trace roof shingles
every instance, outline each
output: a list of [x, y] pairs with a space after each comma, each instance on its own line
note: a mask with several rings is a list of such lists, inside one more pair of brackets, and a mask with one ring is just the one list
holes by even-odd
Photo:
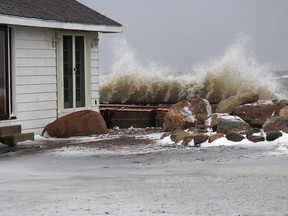
[[67, 23], [77, 23], [82, 24], [114, 26], [121, 27], [121, 24], [107, 17], [80, 3], [75, 0], [8, 0], [0, 0], [0, 14], [5, 15], [20, 17], [30, 18]]

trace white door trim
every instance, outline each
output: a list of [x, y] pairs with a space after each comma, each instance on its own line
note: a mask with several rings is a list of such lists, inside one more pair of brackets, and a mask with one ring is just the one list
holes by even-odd
[[[57, 87], [58, 109], [58, 117], [60, 117], [69, 113], [81, 110], [87, 109], [91, 109], [91, 83], [90, 79], [91, 75], [91, 65], [90, 61], [91, 57], [91, 43], [90, 34], [86, 32], [70, 31], [57, 31], [56, 34], [57, 54]], [[73, 108], [68, 109], [64, 109], [64, 92], [63, 87], [64, 89], [63, 70], [63, 36], [66, 36], [65, 35], [69, 36], [73, 36], [73, 41], [75, 38], [75, 36], [84, 36], [84, 41], [85, 47], [84, 45], [85, 59], [85, 107], [76, 108], [75, 103], [74, 101]], [[75, 55], [73, 55], [73, 62], [75, 59]], [[75, 83], [75, 79], [73, 82]], [[75, 96], [75, 91], [74, 94]]]

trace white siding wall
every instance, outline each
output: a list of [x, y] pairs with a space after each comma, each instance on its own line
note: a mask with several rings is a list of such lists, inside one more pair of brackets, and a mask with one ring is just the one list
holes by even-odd
[[18, 118], [15, 120], [0, 121], [0, 125], [6, 125], [21, 124], [23, 132], [31, 132], [41, 133], [42, 129], [49, 123], [55, 120], [57, 116], [56, 77], [56, 55], [55, 48], [52, 47], [52, 41], [54, 40], [55, 30], [51, 29], [24, 27], [15, 27], [15, 59], [14, 63], [16, 67], [16, 80], [12, 80], [16, 85], [16, 107], [14, 107], [14, 115]]
[[[23, 132], [30, 132], [41, 133], [45, 126], [56, 119], [58, 114], [57, 87], [57, 69], [56, 48], [52, 47], [52, 43], [55, 39], [55, 30], [47, 28], [15, 27], [15, 54], [16, 82], [13, 80], [16, 86], [14, 94], [16, 94], [16, 101], [13, 114], [18, 118], [15, 120], [0, 121], [0, 126], [21, 124]], [[90, 95], [89, 107], [96, 111], [99, 111], [99, 58], [98, 47], [90, 49], [90, 45], [88, 52], [90, 51], [88, 67], [91, 67], [91, 74], [90, 78], [91, 82]], [[95, 32], [90, 35], [95, 37]], [[91, 40], [88, 36], [89, 44]]]
[[99, 106], [100, 102], [99, 95], [99, 55], [98, 48], [96, 47], [91, 49], [91, 89], [92, 109], [96, 111], [99, 111]]
[[17, 76], [16, 84], [17, 122], [22, 125], [23, 130], [41, 133], [42, 129], [49, 123], [55, 120], [57, 116], [56, 77], [56, 51], [51, 44], [55, 37], [55, 30], [51, 29], [38, 28], [18, 27], [16, 30], [16, 68]]

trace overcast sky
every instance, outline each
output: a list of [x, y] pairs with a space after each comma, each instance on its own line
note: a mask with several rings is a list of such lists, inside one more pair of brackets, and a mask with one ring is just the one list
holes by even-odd
[[126, 40], [128, 45], [133, 51], [137, 57], [143, 63], [151, 60], [160, 65], [171, 68], [171, 70], [189, 70], [197, 64], [221, 57], [227, 48], [235, 43], [238, 34], [245, 34], [249, 37], [249, 41], [247, 45], [249, 53], [254, 56], [259, 64], [271, 64], [271, 69], [283, 70], [288, 68], [288, 0], [78, 0], [82, 3], [119, 22], [123, 25], [123, 33], [117, 34], [100, 34], [100, 60], [102, 69], [107, 70], [114, 60], [112, 58], [115, 47], [115, 41]]

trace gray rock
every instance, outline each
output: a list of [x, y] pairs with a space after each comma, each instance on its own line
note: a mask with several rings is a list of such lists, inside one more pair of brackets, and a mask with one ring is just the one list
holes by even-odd
[[233, 116], [229, 115], [231, 116], [224, 116], [219, 118], [217, 127], [216, 132], [219, 133], [227, 134], [229, 132], [241, 132], [245, 133], [251, 129], [250, 125], [246, 122], [241, 119], [241, 118], [237, 116]]
[[271, 132], [267, 132], [266, 135], [266, 140], [269, 141], [273, 141], [277, 139], [283, 135], [281, 132], [273, 131]]
[[242, 141], [245, 137], [242, 135], [236, 132], [231, 132], [233, 131], [229, 132], [228, 132], [226, 136], [226, 139], [234, 142], [238, 142]]

